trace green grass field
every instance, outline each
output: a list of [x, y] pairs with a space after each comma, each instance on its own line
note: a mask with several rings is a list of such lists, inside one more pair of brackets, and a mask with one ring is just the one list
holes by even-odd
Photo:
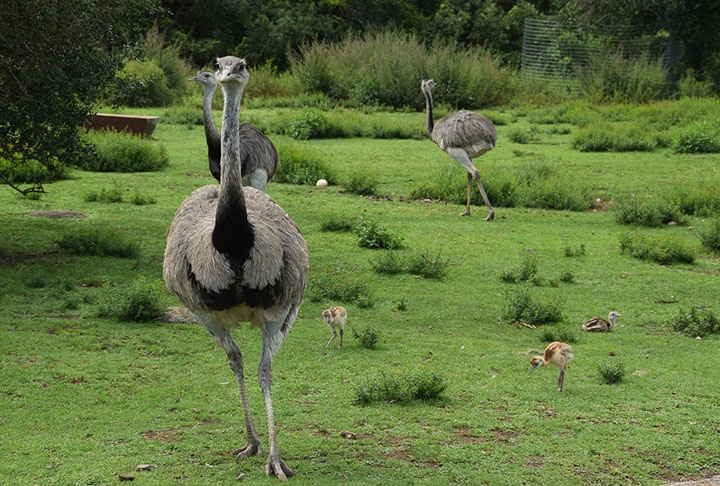
[[[648, 229], [617, 224], [612, 202], [633, 195], [663, 198], [680, 184], [687, 188], [717, 182], [720, 154], [682, 155], [663, 147], [647, 152], [579, 152], [569, 146], [578, 126], [554, 132], [531, 121], [540, 111], [507, 109], [494, 112], [508, 122], [500, 126], [497, 148], [476, 161], [482, 173], [512, 171], [540, 158], [553, 166], [562, 179], [582, 187], [590, 201], [601, 198], [601, 209], [578, 212], [496, 207], [496, 221], [484, 222], [485, 208], [474, 206], [471, 218], [460, 217], [462, 205], [409, 198], [416, 184], [450, 173], [463, 187], [465, 172], [429, 140], [328, 139], [299, 142], [282, 135], [270, 135], [277, 144], [295, 144], [318, 155], [342, 179], [359, 170], [378, 178], [377, 197], [363, 198], [333, 186], [322, 188], [271, 183], [267, 192], [291, 215], [305, 235], [310, 253], [310, 279], [365, 286], [372, 305], [315, 299], [311, 285], [293, 330], [274, 361], [274, 405], [281, 453], [300, 484], [653, 484], [720, 474], [720, 363], [717, 334], [697, 339], [670, 330], [679, 313], [696, 307], [718, 313], [720, 260], [695, 237], [711, 220], [690, 215], [686, 224]], [[225, 355], [199, 325], [125, 322], [98, 315], [102, 304], [140, 279], [156, 291], [163, 306], [179, 305], [162, 284], [162, 263], [166, 230], [178, 205], [195, 187], [215, 182], [208, 173], [203, 128], [161, 123], [153, 139], [167, 148], [171, 166], [156, 173], [106, 174], [75, 171], [71, 179], [50, 184], [38, 200], [23, 199], [8, 187], [0, 192], [0, 301], [4, 314], [0, 332], [0, 482], [7, 484], [115, 484], [121, 474], [134, 475], [136, 484], [229, 484], [238, 478], [249, 484], [274, 484], [264, 476], [265, 457], [235, 462], [231, 451], [244, 444], [244, 429], [237, 389]], [[449, 263], [444, 279], [377, 274], [370, 263], [384, 251], [359, 248], [356, 233], [321, 231], [323, 219], [374, 220], [402, 236], [406, 253], [422, 251], [445, 258]], [[356, 387], [383, 374], [398, 376], [415, 371], [439, 373], [449, 385], [439, 400], [354, 405]], [[74, 231], [111, 230], [140, 248], [133, 258], [78, 256], [59, 251], [56, 241]], [[634, 233], [683, 241], [695, 254], [694, 264], [660, 265], [620, 252], [621, 236]], [[561, 302], [563, 321], [532, 329], [503, 320], [510, 299], [524, 289], [539, 302]], [[267, 453], [264, 406], [256, 379], [261, 333], [241, 324], [234, 334], [245, 355], [250, 404]], [[373, 325], [382, 336], [377, 349], [364, 349], [347, 329], [344, 349], [324, 347], [331, 334], [319, 314], [332, 304], [348, 308], [348, 326], [358, 331]], [[553, 336], [571, 337], [575, 356], [569, 367], [563, 393], [556, 392], [557, 369], [541, 368], [528, 375], [531, 350], [542, 350]], [[615, 329], [605, 334], [582, 333], [581, 322], [614, 309], [622, 314]], [[521, 264], [530, 253], [538, 264], [532, 283], [505, 283], [498, 275]], [[87, 219], [51, 219], [26, 215], [32, 211], [62, 209], [82, 212]], [[598, 368], [607, 365], [622, 364], [626, 374], [618, 385], [605, 385]], [[124, 194], [123, 203], [88, 202], [87, 193], [106, 189]], [[536, 130], [537, 140], [514, 144], [508, 135], [517, 130]], [[393, 115], [393, 123], [424, 124], [424, 114]], [[136, 205], [129, 202], [134, 193], [154, 198], [155, 204]], [[647, 107], [624, 107], [623, 117], [641, 117]], [[243, 116], [261, 119], [270, 112], [249, 109]], [[585, 253], [567, 257], [567, 250], [583, 246]]]

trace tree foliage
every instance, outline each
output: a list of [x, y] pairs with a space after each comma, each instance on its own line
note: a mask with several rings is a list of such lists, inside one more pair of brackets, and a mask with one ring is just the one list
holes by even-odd
[[[90, 153], [80, 138], [78, 127], [84, 125], [105, 83], [114, 76], [125, 51], [150, 25], [159, 11], [157, 0], [105, 0], [101, 2], [90, 0], [5, 0], [0, 14], [0, 104], [3, 108], [0, 112], [0, 181], [24, 193], [43, 191], [42, 183], [55, 177]], [[30, 187], [21, 189], [24, 183]]]

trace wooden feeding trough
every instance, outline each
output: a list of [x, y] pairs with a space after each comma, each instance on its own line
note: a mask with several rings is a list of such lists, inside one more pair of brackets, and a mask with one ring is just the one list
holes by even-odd
[[159, 121], [159, 116], [124, 115], [118, 114], [106, 114], [98, 113], [92, 117], [92, 122], [90, 128], [97, 130], [112, 130], [122, 132], [128, 132], [145, 137], [150, 137]]

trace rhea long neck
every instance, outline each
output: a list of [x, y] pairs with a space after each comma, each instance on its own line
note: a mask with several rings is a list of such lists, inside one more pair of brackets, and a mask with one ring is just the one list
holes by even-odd
[[249, 223], [244, 193], [242, 184], [239, 135], [239, 110], [243, 90], [243, 86], [227, 86], [223, 84], [224, 104], [221, 134], [222, 147], [221, 156], [221, 174], [219, 194], [213, 234], [213, 242], [217, 250], [240, 260], [236, 263], [241, 265], [253, 244], [253, 230]]
[[423, 89], [426, 99], [426, 108], [427, 116], [426, 133], [431, 138], [434, 127], [433, 114], [433, 108], [432, 93], [428, 90]]
[[203, 107], [204, 127], [208, 151], [208, 155], [209, 167], [212, 174], [219, 182], [220, 178], [220, 168], [219, 163], [221, 156], [221, 146], [220, 135], [217, 130], [212, 110], [212, 101], [218, 85], [204, 82], [203, 87]]

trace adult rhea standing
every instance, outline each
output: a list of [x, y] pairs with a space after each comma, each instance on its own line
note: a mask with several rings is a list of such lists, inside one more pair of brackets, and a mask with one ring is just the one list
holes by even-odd
[[218, 67], [217, 76], [224, 93], [221, 169], [220, 185], [202, 186], [185, 199], [177, 211], [168, 232], [164, 264], [164, 278], [167, 286], [194, 314], [228, 356], [229, 364], [237, 379], [246, 428], [247, 444], [237, 451], [237, 459], [261, 453], [260, 442], [253, 426], [244, 383], [242, 354], [231, 334], [231, 329], [241, 321], [262, 329], [262, 348], [258, 376], [265, 403], [270, 450], [265, 473], [285, 480], [293, 474], [281, 459], [277, 443], [271, 395], [272, 361], [296, 319], [306, 286], [308, 267], [308, 254], [304, 238], [290, 217], [264, 193], [251, 187], [243, 187], [240, 175], [241, 167], [238, 124], [238, 113], [243, 91], [249, 78], [245, 60], [230, 56], [217, 59]]
[[466, 208], [462, 215], [469, 216], [473, 179], [476, 183], [489, 212], [485, 220], [490, 221], [494, 218], [495, 213], [484, 188], [478, 170], [473, 164], [471, 159], [475, 158], [494, 148], [497, 138], [496, 129], [490, 120], [479, 114], [465, 110], [461, 110], [446, 116], [434, 123], [433, 118], [433, 107], [432, 90], [437, 84], [431, 79], [426, 79], [421, 82], [421, 89], [426, 99], [427, 123], [427, 134], [438, 146], [467, 170], [468, 187]]
[[[277, 169], [278, 161], [278, 154], [273, 144], [262, 132], [252, 125], [247, 123], [239, 123], [240, 159], [242, 163], [242, 170], [243, 184], [263, 190], [273, 177]], [[210, 171], [215, 179], [220, 181], [221, 153], [221, 146], [220, 135], [216, 127], [212, 111], [212, 100], [217, 88], [217, 81], [213, 72], [201, 71], [188, 80], [198, 82], [203, 85], [203, 101], [202, 106], [206, 141], [208, 148], [208, 159]]]

